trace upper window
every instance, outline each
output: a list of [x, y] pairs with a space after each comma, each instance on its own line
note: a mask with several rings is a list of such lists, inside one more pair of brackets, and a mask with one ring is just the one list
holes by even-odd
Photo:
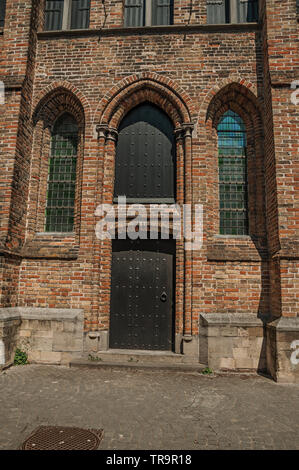
[[2, 27], [4, 26], [5, 14], [6, 4], [6, 0], [0, 0], [0, 27]]
[[46, 203], [46, 215], [45, 232], [69, 232], [73, 231], [74, 223], [74, 214], [76, 175], [78, 136], [78, 127], [76, 122], [72, 116], [66, 113], [61, 116], [56, 122], [53, 128], [51, 140], [51, 147], [49, 163], [48, 183]]
[[218, 138], [219, 188], [220, 222], [220, 234], [229, 235], [244, 235], [248, 234], [247, 186], [247, 169], [246, 146], [246, 133], [243, 121], [237, 113], [229, 110], [221, 118], [217, 128]]
[[125, 0], [124, 23], [124, 27], [135, 27], [157, 25], [168, 25], [173, 24], [173, 0]]
[[44, 29], [48, 31], [55, 30], [80, 29], [85, 29], [89, 27], [90, 0], [56, 0], [54, 1], [46, 0], [45, 5], [45, 25]]
[[207, 23], [210, 24], [237, 23], [258, 22], [258, 0], [207, 0]]
[[167, 115], [159, 108], [149, 103], [144, 103], [131, 110], [124, 118], [119, 127], [119, 134], [116, 151], [114, 198], [125, 195], [128, 202], [138, 201], [143, 202], [149, 202], [160, 201], [172, 203], [175, 199], [175, 145], [173, 124]]

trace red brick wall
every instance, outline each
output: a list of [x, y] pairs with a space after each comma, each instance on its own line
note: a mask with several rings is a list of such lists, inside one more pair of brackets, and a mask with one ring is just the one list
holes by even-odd
[[[0, 75], [12, 77], [18, 87], [8, 92], [5, 113], [1, 113], [1, 156], [4, 170], [0, 176], [1, 245], [22, 255], [17, 299], [17, 284], [7, 289], [2, 305], [15, 304], [32, 306], [85, 308], [87, 328], [107, 328], [109, 320], [110, 258], [109, 244], [103, 246], [95, 239], [94, 230], [97, 220], [93, 212], [100, 201], [112, 199], [112, 185], [109, 175], [114, 156], [114, 143], [98, 140], [95, 126], [106, 120], [105, 109], [121, 89], [138, 81], [141, 73], [146, 79], [145, 89], [156, 86], [161, 105], [170, 106], [171, 99], [181, 103], [194, 126], [190, 165], [180, 169], [179, 186], [185, 173], [185, 193], [188, 185], [193, 203], [201, 202], [204, 207], [204, 245], [202, 251], [194, 252], [185, 265], [185, 279], [189, 281], [185, 294], [185, 306], [192, 304], [192, 333], [197, 334], [198, 317], [201, 312], [249, 312], [253, 315], [268, 313], [294, 315], [298, 310], [298, 297], [294, 289], [294, 261], [283, 261], [283, 269], [277, 256], [282, 244], [288, 256], [298, 240], [298, 192], [294, 186], [298, 181], [298, 110], [290, 102], [289, 83], [297, 67], [298, 26], [295, 11], [295, 0], [284, 1], [284, 10], [278, 1], [261, 2], [262, 26], [206, 27], [206, 2], [202, 0], [196, 3], [190, 15], [190, 3], [184, 0], [175, 2], [175, 25], [198, 24], [202, 26], [183, 30], [171, 28], [131, 31], [120, 29], [122, 25], [122, 1], [105, 1], [106, 17], [102, 2], [92, 1], [90, 26], [94, 33], [37, 33], [43, 22], [42, 3], [16, 0], [7, 0], [9, 16], [0, 40], [3, 44]], [[75, 113], [82, 128], [77, 187], [76, 225], [74, 234], [64, 238], [41, 235], [44, 210], [47, 155], [49, 128], [63, 109]], [[216, 120], [229, 108], [236, 110], [244, 119], [248, 137], [249, 201], [250, 237], [240, 238], [218, 237], [218, 185]], [[182, 291], [180, 287], [177, 300], [177, 333], [182, 330]], [[119, 101], [111, 111], [111, 122], [124, 105]], [[184, 272], [180, 269], [176, 285], [183, 286]], [[22, 94], [19, 84], [25, 79]]]

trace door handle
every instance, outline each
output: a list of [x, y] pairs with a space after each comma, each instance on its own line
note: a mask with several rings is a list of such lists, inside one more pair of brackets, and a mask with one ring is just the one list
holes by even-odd
[[166, 292], [163, 292], [160, 297], [160, 299], [163, 303], [164, 302], [167, 300], [167, 296]]

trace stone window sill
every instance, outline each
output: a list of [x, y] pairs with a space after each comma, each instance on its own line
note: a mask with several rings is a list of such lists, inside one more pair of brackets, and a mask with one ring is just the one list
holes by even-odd
[[102, 36], [119, 35], [136, 35], [159, 34], [163, 33], [167, 34], [188, 33], [200, 33], [229, 32], [227, 33], [236, 32], [253, 32], [261, 29], [261, 23], [241, 23], [239, 24], [196, 24], [190, 25], [180, 24], [157, 26], [127, 27], [119, 26], [121, 27], [116, 27], [92, 29], [68, 30], [44, 31], [39, 31], [37, 35], [39, 39], [55, 39], [61, 37], [76, 37], [98, 35]]

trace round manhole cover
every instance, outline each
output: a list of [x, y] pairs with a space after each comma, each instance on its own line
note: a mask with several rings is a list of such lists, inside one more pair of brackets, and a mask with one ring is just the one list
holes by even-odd
[[26, 439], [22, 446], [22, 450], [97, 450], [103, 435], [103, 430], [96, 430], [84, 429], [73, 427], [40, 426]]

